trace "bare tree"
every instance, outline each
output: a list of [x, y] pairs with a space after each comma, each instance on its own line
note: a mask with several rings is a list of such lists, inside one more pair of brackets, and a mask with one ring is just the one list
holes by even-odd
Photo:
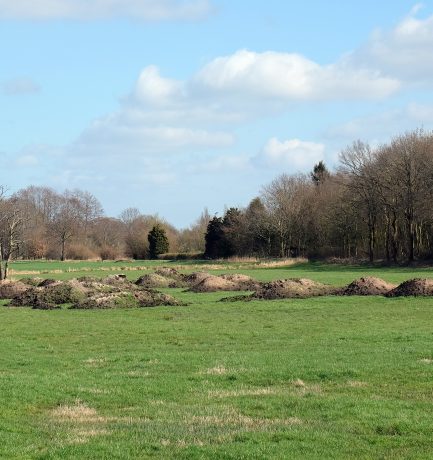
[[10, 261], [19, 248], [21, 241], [21, 234], [23, 219], [21, 210], [18, 206], [17, 200], [5, 197], [5, 191], [4, 187], [0, 187], [0, 280], [7, 279]]

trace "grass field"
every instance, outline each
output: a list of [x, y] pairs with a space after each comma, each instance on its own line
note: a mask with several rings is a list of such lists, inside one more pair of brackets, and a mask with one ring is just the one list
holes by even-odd
[[[52, 311], [0, 308], [0, 458], [63, 459], [116, 459], [139, 458], [181, 459], [352, 458], [433, 459], [433, 419], [432, 415], [433, 379], [433, 298], [327, 297], [298, 300], [219, 303], [219, 299], [228, 293], [188, 293], [181, 290], [168, 290], [175, 296], [190, 303], [189, 307], [164, 307], [130, 310]], [[292, 277], [305, 277], [339, 286], [363, 275], [370, 274], [395, 282], [415, 277], [433, 277], [432, 269], [395, 269], [332, 266], [306, 264], [281, 268], [256, 268], [236, 263], [232, 269], [262, 280]], [[22, 263], [14, 264], [15, 278], [22, 272], [45, 270], [44, 277], [69, 278], [91, 273], [105, 276], [110, 263], [73, 263], [78, 272], [68, 271], [69, 263]], [[126, 270], [128, 277], [137, 278], [142, 271]], [[135, 267], [153, 268], [149, 263], [140, 262]], [[195, 265], [185, 264], [185, 270], [193, 271]], [[228, 272], [226, 267], [214, 271]]]

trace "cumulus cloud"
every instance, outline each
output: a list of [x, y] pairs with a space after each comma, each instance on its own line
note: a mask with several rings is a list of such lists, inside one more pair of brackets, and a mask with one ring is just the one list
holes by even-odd
[[4, 82], [1, 86], [5, 94], [16, 96], [14, 95], [32, 94], [40, 92], [41, 88], [40, 85], [35, 82], [30, 78], [24, 77], [16, 78]]
[[0, 19], [48, 20], [63, 19], [81, 20], [108, 19], [121, 17], [149, 21], [172, 20], [195, 20], [206, 16], [211, 10], [210, 0], [80, 0], [38, 0], [36, 5], [34, 0], [0, 0]]
[[300, 139], [293, 139], [281, 141], [276, 138], [271, 138], [266, 144], [260, 153], [254, 160], [260, 164], [273, 167], [278, 166], [283, 167], [292, 172], [300, 171], [304, 171], [311, 168], [316, 163], [324, 159], [325, 151], [325, 145], [320, 143], [298, 140]]
[[433, 15], [418, 19], [417, 15], [421, 9], [421, 5], [416, 5], [407, 17], [406, 17], [392, 29], [387, 31], [381, 30], [375, 31], [365, 45], [351, 54], [348, 58], [349, 62], [363, 65], [378, 69], [404, 81], [408, 83], [426, 83], [431, 84], [431, 77], [433, 70], [432, 52], [433, 48]]
[[275, 52], [256, 53], [248, 50], [240, 50], [232, 55], [215, 59], [203, 68], [195, 78], [194, 82], [205, 90], [239, 96], [266, 98], [289, 101], [322, 100], [339, 99], [378, 98], [387, 97], [398, 89], [400, 85], [398, 80], [382, 75], [379, 71], [356, 65], [343, 59], [332, 64], [323, 66], [298, 54]]

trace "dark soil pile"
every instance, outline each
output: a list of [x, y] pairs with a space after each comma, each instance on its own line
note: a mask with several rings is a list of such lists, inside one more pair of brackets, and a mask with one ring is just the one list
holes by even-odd
[[284, 280], [278, 280], [263, 284], [251, 297], [251, 299], [260, 299], [267, 300], [291, 298], [306, 298], [316, 296], [330, 295], [335, 293], [335, 288], [307, 279], [288, 279]]
[[201, 282], [208, 277], [211, 276], [209, 273], [203, 272], [196, 272], [186, 275], [181, 275], [183, 280], [184, 281], [188, 284], [188, 285], [193, 286]]
[[184, 305], [176, 299], [174, 297], [151, 290], [144, 290], [133, 293], [126, 292], [98, 293], [72, 305], [70, 309], [100, 309], [129, 308], [146, 307], [169, 306], [179, 306]]
[[44, 279], [36, 286], [41, 287], [47, 287], [51, 285], [60, 284], [61, 282], [57, 280], [53, 279]]
[[13, 297], [8, 306], [16, 306], [20, 307], [25, 306], [29, 306], [33, 308], [46, 309], [53, 309], [63, 304], [76, 302], [80, 300], [84, 297], [83, 291], [76, 288], [69, 283], [57, 283], [53, 284], [50, 284], [46, 287], [30, 287], [25, 291]]
[[231, 291], [239, 290], [239, 287], [233, 282], [222, 278], [217, 276], [209, 275], [201, 281], [191, 287], [189, 290], [196, 293], [203, 292]]
[[380, 295], [384, 295], [396, 287], [396, 285], [391, 284], [379, 278], [373, 277], [362, 277], [362, 278], [355, 280], [347, 286], [340, 291], [340, 295], [346, 295], [350, 296], [357, 295], [361, 296]]
[[16, 296], [21, 294], [30, 288], [30, 286], [20, 281], [13, 281], [5, 280], [0, 282], [0, 299], [11, 299]]
[[424, 279], [416, 278], [404, 282], [395, 288], [389, 291], [386, 295], [388, 297], [413, 296], [433, 296], [433, 279]]
[[24, 306], [41, 309], [53, 309], [65, 304], [72, 304], [71, 308], [84, 309], [126, 308], [143, 307], [150, 307], [163, 305], [170, 306], [184, 305], [173, 297], [150, 289], [146, 289], [130, 282], [123, 276], [113, 275], [102, 280], [90, 277], [84, 277], [63, 282], [46, 283], [45, 287], [35, 287], [21, 283], [24, 289], [13, 296], [9, 306]]

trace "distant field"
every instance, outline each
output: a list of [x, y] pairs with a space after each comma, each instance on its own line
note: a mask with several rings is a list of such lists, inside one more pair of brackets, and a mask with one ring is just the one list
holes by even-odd
[[401, 267], [374, 267], [358, 265], [335, 265], [309, 262], [289, 265], [284, 267], [279, 266], [262, 268], [260, 264], [249, 262], [238, 262], [176, 261], [156, 261], [145, 260], [140, 261], [96, 261], [19, 261], [11, 264], [12, 278], [17, 279], [23, 276], [31, 276], [50, 277], [58, 279], [68, 279], [85, 275], [106, 277], [108, 273], [125, 273], [129, 279], [137, 278], [144, 272], [150, 271], [162, 266], [175, 267], [186, 273], [196, 271], [211, 271], [215, 274], [234, 272], [246, 274], [263, 281], [286, 278], [308, 278], [324, 283], [336, 285], [343, 285], [363, 276], [375, 276], [380, 277], [390, 282], [399, 283], [407, 279], [416, 277], [427, 278], [433, 278], [433, 266], [425, 268]]
[[[0, 308], [0, 457], [7, 459], [114, 459], [137, 458], [181, 459], [283, 459], [288, 458], [433, 459], [432, 381], [433, 377], [433, 298], [327, 297], [298, 300], [221, 303], [219, 299], [231, 293], [194, 294], [177, 289], [166, 291], [191, 304], [187, 307], [163, 307], [142, 309], [73, 311], [69, 310], [40, 311], [23, 308]], [[339, 286], [368, 273], [395, 282], [415, 277], [433, 277], [433, 269], [368, 268], [305, 264], [281, 268], [256, 268], [238, 263], [219, 268], [212, 264], [215, 273], [231, 270], [248, 274], [262, 280], [303, 276]], [[44, 271], [43, 277], [69, 278], [87, 274], [107, 275], [103, 268], [155, 268], [155, 262], [130, 263], [46, 262], [18, 262], [12, 266], [17, 272]], [[138, 277], [141, 271], [125, 270], [129, 278]], [[189, 271], [196, 270], [197, 264], [182, 264]], [[177, 266], [181, 263], [160, 262], [160, 266]], [[72, 272], [67, 269], [77, 268], [83, 271]]]

